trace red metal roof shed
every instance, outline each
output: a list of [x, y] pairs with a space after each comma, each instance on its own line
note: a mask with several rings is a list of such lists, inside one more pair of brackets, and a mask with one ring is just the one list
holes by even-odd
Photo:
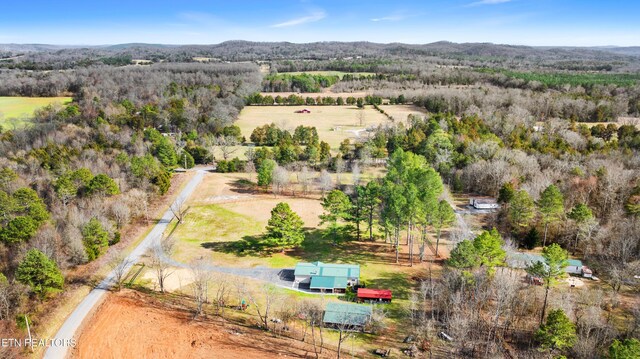
[[391, 290], [380, 289], [358, 288], [357, 297], [363, 299], [375, 299], [392, 300], [392, 294]]

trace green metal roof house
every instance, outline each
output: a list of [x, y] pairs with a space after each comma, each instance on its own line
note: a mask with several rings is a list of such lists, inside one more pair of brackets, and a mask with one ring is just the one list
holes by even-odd
[[[525, 268], [537, 262], [545, 263], [544, 257], [540, 255], [531, 253], [522, 253], [518, 252], [516, 253], [509, 253], [507, 256], [507, 263], [510, 267], [519, 268]], [[567, 259], [567, 267], [565, 267], [565, 272], [572, 274], [581, 275], [587, 277], [591, 277], [591, 270], [583, 264], [580, 260], [574, 259]]]
[[334, 302], [329, 302], [326, 306], [323, 318], [323, 322], [328, 325], [341, 326], [352, 328], [361, 328], [365, 326], [370, 319], [372, 314], [372, 309], [370, 306], [354, 304]]
[[344, 264], [332, 264], [319, 262], [305, 263], [297, 263], [294, 271], [295, 283], [300, 284], [309, 284], [309, 288], [324, 291], [344, 291], [347, 287], [359, 284], [360, 265]]

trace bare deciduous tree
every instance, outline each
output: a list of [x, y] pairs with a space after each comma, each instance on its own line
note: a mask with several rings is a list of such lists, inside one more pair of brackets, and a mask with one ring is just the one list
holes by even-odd
[[307, 167], [308, 166], [304, 166], [300, 172], [298, 174], [298, 181], [299, 183], [302, 187], [302, 191], [305, 195], [308, 193], [310, 184], [312, 179], [311, 175]]
[[178, 221], [179, 225], [183, 223], [184, 216], [185, 216], [189, 209], [190, 208], [186, 206], [186, 200], [187, 199], [182, 196], [180, 196], [171, 204], [170, 209], [174, 216]]
[[352, 167], [352, 183], [354, 186], [358, 186], [360, 184], [361, 178], [361, 173], [360, 168], [358, 162], [355, 162]]
[[236, 152], [238, 148], [236, 147], [239, 143], [237, 139], [233, 136], [219, 136], [215, 138], [214, 143], [215, 147], [219, 148], [222, 154], [224, 160], [228, 160], [232, 154]]
[[116, 227], [119, 229], [129, 222], [131, 213], [129, 206], [125, 203], [121, 201], [114, 201], [111, 206], [111, 213], [116, 223]]
[[192, 288], [195, 302], [196, 302], [196, 312], [194, 316], [197, 317], [203, 313], [203, 309], [204, 303], [208, 302], [208, 294], [209, 284], [211, 280], [211, 272], [208, 270], [206, 261], [199, 259], [192, 263], [189, 267], [193, 278]]
[[285, 168], [280, 166], [276, 166], [276, 167], [273, 171], [272, 179], [272, 183], [273, 191], [276, 196], [284, 191], [290, 182], [290, 178], [289, 173]]
[[130, 258], [122, 254], [117, 254], [112, 257], [113, 258], [110, 263], [110, 266], [114, 275], [113, 282], [118, 292], [121, 288], [126, 275], [130, 269], [133, 262]]
[[254, 164], [253, 161], [249, 160], [245, 165], [244, 168], [244, 172], [248, 174], [249, 180], [249, 181], [253, 181], [253, 176], [256, 172], [256, 169]]
[[174, 271], [168, 261], [173, 251], [175, 241], [171, 235], [167, 237], [158, 239], [160, 240], [152, 246], [149, 251], [150, 263], [151, 268], [155, 271], [157, 281], [161, 292], [165, 292], [165, 281]]
[[261, 326], [267, 331], [269, 331], [269, 321], [271, 317], [271, 312], [275, 303], [278, 301], [278, 295], [276, 287], [271, 284], [263, 284], [257, 292], [248, 291], [248, 295], [249, 299], [254, 307], [261, 322]]
[[323, 197], [324, 197], [325, 192], [329, 191], [334, 188], [334, 184], [330, 174], [325, 170], [322, 170], [317, 180], [318, 182], [318, 188], [319, 188], [321, 192]]
[[224, 317], [224, 310], [227, 304], [229, 295], [232, 287], [226, 275], [216, 275], [213, 280], [216, 286], [214, 302], [214, 306], [217, 315]]

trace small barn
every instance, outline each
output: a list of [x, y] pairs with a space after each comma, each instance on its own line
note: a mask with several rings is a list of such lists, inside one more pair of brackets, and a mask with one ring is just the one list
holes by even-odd
[[358, 288], [357, 297], [358, 301], [365, 302], [391, 302], [392, 294], [391, 290], [381, 289]]
[[338, 327], [339, 326], [344, 329], [357, 330], [362, 330], [369, 321], [372, 314], [372, 309], [370, 306], [355, 304], [335, 302], [329, 302], [326, 306], [323, 318], [323, 323], [328, 326]]
[[497, 209], [500, 207], [498, 203], [493, 199], [479, 199], [472, 198], [470, 201], [469, 205], [476, 209]]

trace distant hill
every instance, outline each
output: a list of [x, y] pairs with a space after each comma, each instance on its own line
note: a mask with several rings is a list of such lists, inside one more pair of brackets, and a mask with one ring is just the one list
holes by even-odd
[[20, 61], [29, 61], [36, 64], [51, 60], [53, 56], [60, 60], [58, 65], [51, 68], [67, 68], [84, 59], [90, 62], [109, 57], [128, 57], [156, 61], [167, 61], [178, 62], [191, 61], [195, 57], [215, 58], [225, 61], [242, 61], [300, 59], [315, 60], [330, 60], [350, 58], [422, 58], [447, 59], [449, 63], [461, 61], [479, 66], [499, 66], [510, 67], [525, 64], [543, 66], [560, 63], [559, 69], [592, 69], [596, 70], [607, 69], [615, 71], [636, 71], [640, 66], [640, 47], [537, 47], [487, 43], [457, 43], [442, 41], [426, 44], [412, 44], [394, 43], [384, 44], [369, 42], [325, 42], [303, 43], [277, 42], [257, 42], [234, 40], [210, 45], [178, 45], [135, 43], [95, 46], [74, 46], [35, 44], [0, 44], [0, 57], [9, 58], [17, 54], [26, 54]]

